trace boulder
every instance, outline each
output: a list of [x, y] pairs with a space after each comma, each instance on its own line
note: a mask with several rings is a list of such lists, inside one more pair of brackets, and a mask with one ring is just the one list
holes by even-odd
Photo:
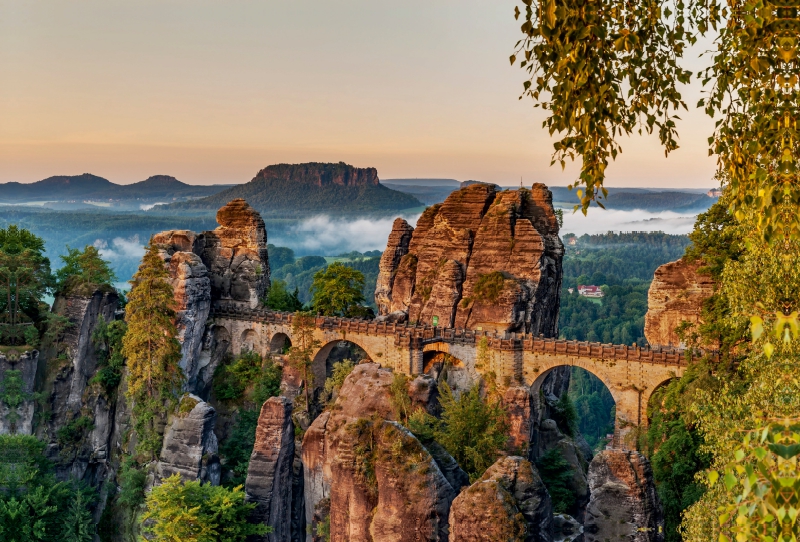
[[415, 230], [402, 220], [396, 221], [381, 263], [376, 299], [381, 316], [407, 313], [409, 321], [430, 324], [436, 321], [440, 327], [462, 327], [501, 331], [518, 331], [551, 336], [555, 335], [563, 248], [558, 236], [558, 224], [552, 204], [552, 195], [544, 185], [536, 184], [530, 189], [500, 191], [496, 185], [479, 183], [466, 186], [454, 192], [442, 203], [428, 208], [420, 217]]
[[450, 542], [490, 541], [495, 542], [553, 542], [552, 506], [549, 495], [535, 468], [529, 461], [521, 457], [511, 456], [501, 458], [485, 472], [479, 480], [460, 493], [453, 502], [450, 513]]
[[272, 527], [272, 532], [257, 539], [275, 542], [289, 540], [291, 535], [293, 492], [293, 471], [295, 454], [294, 427], [292, 420], [292, 401], [284, 397], [272, 397], [263, 404], [258, 421], [255, 444], [250, 459], [245, 486], [246, 500], [258, 504], [251, 517], [256, 522]]
[[[681, 346], [681, 341], [675, 330], [684, 320], [693, 324], [701, 323], [702, 303], [714, 293], [714, 283], [710, 276], [698, 273], [700, 262], [691, 262], [681, 259], [661, 266], [655, 272], [654, 277], [648, 292], [648, 310], [646, 314], [644, 332], [648, 342], [653, 347]], [[712, 347], [717, 345], [706, 345]]]
[[218, 444], [214, 429], [216, 418], [216, 411], [210, 404], [202, 401], [199, 397], [187, 394], [182, 397], [178, 410], [165, 432], [161, 451], [156, 467], [156, 477], [161, 480], [178, 473], [184, 481], [199, 480], [219, 486], [221, 470], [217, 454]]
[[[306, 515], [310, 533], [315, 532], [318, 522], [329, 521], [331, 541], [370, 542], [377, 540], [414, 541], [438, 541], [447, 539], [447, 516], [455, 491], [429, 450], [413, 435], [396, 422], [390, 391], [394, 373], [373, 363], [359, 364], [346, 379], [332, 407], [314, 420], [304, 436], [303, 451]], [[449, 464], [450, 478], [457, 480], [460, 476], [447, 457], [441, 456], [441, 463]]]
[[632, 542], [664, 542], [664, 522], [663, 511], [657, 494], [649, 461], [638, 452], [618, 450], [605, 450], [595, 456], [589, 468], [589, 483], [591, 494], [584, 523], [584, 537], [586, 542], [603, 542], [607, 540], [628, 540]]

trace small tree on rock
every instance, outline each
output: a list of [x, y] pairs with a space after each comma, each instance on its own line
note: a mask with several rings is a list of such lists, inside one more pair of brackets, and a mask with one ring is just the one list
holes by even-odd
[[310, 396], [309, 391], [312, 375], [310, 370], [313, 362], [313, 356], [316, 349], [320, 347], [320, 342], [314, 339], [315, 319], [314, 315], [306, 312], [295, 312], [292, 323], [293, 345], [289, 350], [288, 359], [288, 364], [293, 368], [302, 374], [304, 382], [306, 409], [307, 414], [310, 413]]
[[361, 272], [336, 261], [326, 268], [315, 273], [311, 290], [313, 295], [312, 300], [312, 307], [317, 314], [328, 316], [360, 317], [366, 315], [362, 304], [365, 300], [362, 291], [364, 284], [364, 277]]

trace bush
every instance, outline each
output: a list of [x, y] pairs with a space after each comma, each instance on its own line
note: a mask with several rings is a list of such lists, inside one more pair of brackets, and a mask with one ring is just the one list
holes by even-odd
[[243, 410], [239, 411], [237, 418], [230, 432], [229, 436], [220, 446], [219, 451], [224, 469], [231, 475], [224, 476], [224, 485], [228, 487], [235, 487], [243, 484], [246, 480], [250, 457], [254, 446], [259, 413], [255, 410]]
[[138, 508], [145, 500], [146, 473], [142, 470], [133, 457], [128, 456], [122, 462], [118, 475], [119, 491], [117, 499], [118, 504], [132, 508]]
[[332, 398], [337, 395], [348, 375], [352, 372], [355, 367], [355, 362], [349, 359], [345, 359], [340, 362], [336, 362], [333, 366], [332, 375], [328, 378], [326, 380], [324, 388], [326, 393], [330, 394]]
[[59, 429], [56, 433], [57, 440], [60, 446], [67, 447], [78, 444], [84, 437], [86, 433], [94, 427], [92, 418], [86, 416], [80, 416], [72, 420]]
[[239, 542], [252, 535], [260, 535], [268, 532], [268, 528], [262, 524], [253, 524], [248, 522], [248, 516], [255, 507], [255, 503], [246, 503], [241, 486], [231, 489], [193, 481], [182, 483], [179, 475], [175, 474], [164, 480], [162, 485], [154, 487], [146, 499], [146, 511], [142, 517], [142, 530], [147, 540], [154, 542], [204, 542], [208, 541], [225, 542]]
[[294, 312], [302, 309], [303, 305], [299, 298], [299, 290], [296, 286], [294, 292], [289, 292], [286, 281], [275, 279], [271, 283], [270, 289], [262, 303], [273, 311]]
[[439, 385], [440, 402], [442, 409], [441, 419], [437, 420], [419, 408], [409, 417], [408, 428], [423, 442], [435, 440], [447, 450], [474, 482], [497, 460], [507, 441], [508, 426], [507, 415], [499, 401], [487, 402], [481, 397], [478, 385], [456, 398], [445, 381]]

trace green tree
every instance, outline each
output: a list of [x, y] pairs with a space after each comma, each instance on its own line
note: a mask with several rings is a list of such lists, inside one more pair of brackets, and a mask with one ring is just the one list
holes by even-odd
[[314, 314], [302, 312], [297, 312], [293, 315], [292, 324], [293, 345], [290, 347], [287, 359], [288, 364], [303, 376], [306, 412], [310, 415], [310, 389], [314, 384], [310, 381], [314, 378], [310, 370], [313, 362], [313, 357], [321, 343], [314, 338], [314, 333], [316, 326]]
[[53, 345], [57, 354], [59, 343], [66, 331], [74, 326], [68, 317], [52, 312], [46, 312], [44, 315], [44, 323], [45, 329], [43, 337]]
[[413, 433], [423, 440], [435, 440], [447, 450], [465, 471], [474, 483], [499, 457], [506, 444], [509, 427], [506, 413], [500, 401], [487, 402], [481, 397], [479, 385], [456, 396], [444, 380], [439, 386], [440, 402], [442, 409], [441, 419], [437, 420], [420, 409], [416, 410], [409, 419], [409, 427]]
[[62, 267], [56, 272], [57, 290], [61, 292], [78, 292], [88, 296], [94, 289], [104, 286], [110, 287], [116, 278], [108, 262], [102, 259], [98, 249], [91, 245], [86, 245], [82, 251], [66, 246], [67, 254], [61, 256], [63, 263]]
[[279, 279], [273, 279], [269, 290], [263, 304], [273, 311], [294, 312], [302, 309], [303, 304], [299, 299], [299, 290], [296, 286], [294, 292], [289, 292], [286, 282]]
[[0, 229], [0, 341], [8, 345], [20, 345], [29, 337], [35, 337], [30, 332], [26, 334], [26, 330], [34, 325], [40, 318], [40, 314], [43, 310], [41, 300], [52, 284], [49, 259], [44, 256], [44, 241], [26, 229], [20, 229], [14, 224], [5, 229]]
[[131, 405], [132, 424], [137, 436], [137, 452], [144, 455], [155, 456], [160, 450], [161, 442], [156, 417], [175, 407], [183, 377], [179, 364], [181, 357], [180, 344], [177, 339], [175, 304], [172, 287], [168, 281], [169, 274], [156, 246], [150, 242], [139, 269], [131, 281], [132, 288], [129, 294], [126, 315], [127, 330], [122, 341], [122, 354], [127, 359], [128, 376], [126, 397]]
[[98, 371], [91, 380], [100, 384], [105, 391], [107, 396], [110, 397], [121, 381], [123, 368], [125, 364], [125, 359], [123, 353], [123, 343], [127, 328], [127, 324], [123, 321], [117, 320], [107, 323], [101, 315], [94, 329], [92, 337], [98, 361]]
[[568, 513], [572, 512], [575, 505], [575, 495], [570, 488], [571, 480], [573, 473], [571, 466], [563, 457], [560, 450], [557, 448], [549, 451], [537, 461], [536, 465], [539, 473], [551, 497], [554, 513]]
[[243, 542], [248, 536], [265, 534], [270, 531], [264, 524], [248, 523], [248, 516], [255, 507], [255, 503], [246, 503], [244, 492], [241, 486], [230, 489], [194, 481], [182, 483], [179, 475], [175, 474], [164, 480], [162, 484], [153, 488], [146, 500], [146, 511], [142, 517], [142, 529], [148, 539], [157, 542]]
[[365, 300], [362, 291], [364, 284], [364, 277], [362, 273], [339, 262], [335, 262], [326, 268], [315, 273], [311, 290], [313, 295], [311, 304], [315, 313], [327, 316], [338, 316], [351, 317], [363, 314], [362, 304]]

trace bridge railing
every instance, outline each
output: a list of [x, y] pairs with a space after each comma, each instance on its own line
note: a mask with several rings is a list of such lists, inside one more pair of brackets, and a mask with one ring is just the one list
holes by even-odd
[[[372, 335], [394, 336], [398, 344], [408, 339], [420, 339], [425, 343], [444, 342], [454, 344], [475, 345], [485, 337], [490, 348], [504, 350], [522, 350], [537, 353], [563, 355], [608, 360], [634, 361], [675, 366], [684, 366], [693, 361], [708, 356], [716, 360], [720, 359], [717, 352], [707, 352], [668, 347], [644, 347], [548, 338], [522, 333], [437, 327], [421, 324], [379, 322], [372, 320], [317, 316], [314, 323], [318, 329]], [[268, 324], [292, 325], [294, 313], [272, 311], [265, 308], [253, 309], [237, 303], [217, 302], [212, 309], [212, 317], [237, 319]]]

